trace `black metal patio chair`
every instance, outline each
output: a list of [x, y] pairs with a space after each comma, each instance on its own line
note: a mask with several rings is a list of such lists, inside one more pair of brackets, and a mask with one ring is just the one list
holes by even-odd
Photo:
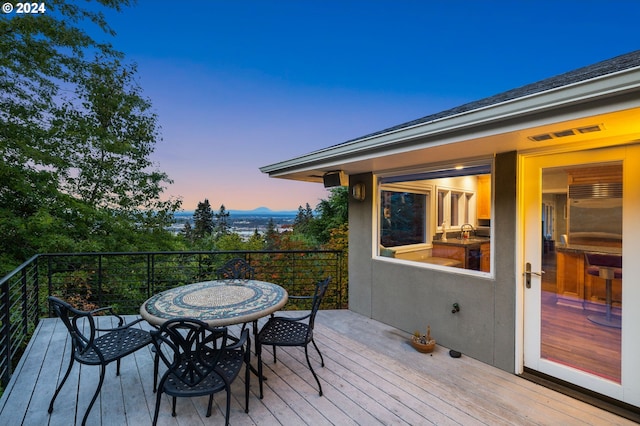
[[216, 270], [216, 274], [218, 279], [254, 279], [255, 271], [245, 259], [239, 258], [235, 258], [228, 261], [221, 267]]
[[210, 395], [206, 416], [211, 417], [213, 395], [221, 390], [226, 390], [226, 406], [225, 425], [229, 424], [231, 392], [231, 384], [245, 365], [245, 412], [249, 412], [250, 360], [250, 340], [248, 330], [243, 330], [239, 338], [232, 336], [225, 327], [213, 328], [201, 321], [187, 318], [178, 318], [163, 323], [158, 330], [152, 330], [151, 335], [158, 355], [167, 368], [160, 380], [158, 388], [153, 425], [157, 424], [162, 392], [172, 397], [172, 416], [176, 416], [176, 397], [194, 397]]
[[[69, 376], [75, 361], [87, 365], [100, 365], [100, 376], [98, 386], [84, 415], [82, 425], [86, 424], [87, 418], [98, 396], [104, 381], [106, 366], [116, 360], [116, 374], [120, 375], [120, 359], [150, 344], [152, 340], [149, 332], [132, 326], [142, 321], [141, 318], [125, 325], [124, 318], [116, 314], [111, 307], [107, 307], [88, 311], [84, 311], [76, 309], [66, 302], [51, 295], [48, 299], [52, 310], [62, 321], [70, 334], [72, 347], [69, 364], [66, 373], [57, 388], [50, 402], [48, 412], [52, 413], [55, 400]], [[107, 313], [118, 318], [118, 326], [114, 328], [97, 328], [94, 316], [99, 313]]]
[[[253, 279], [255, 274], [254, 268], [250, 266], [249, 262], [242, 258], [233, 258], [225, 263], [224, 265], [216, 270], [217, 279]], [[255, 336], [257, 332], [257, 320], [252, 322], [254, 335]], [[242, 330], [246, 329], [247, 323], [243, 323]]]
[[273, 347], [273, 353], [274, 363], [277, 363], [276, 350], [276, 346], [292, 346], [304, 347], [306, 359], [309, 368], [318, 385], [319, 391], [319, 395], [322, 396], [322, 388], [319, 380], [311, 364], [308, 353], [308, 344], [312, 343], [320, 357], [322, 367], [324, 367], [324, 359], [314, 339], [313, 334], [315, 318], [327, 289], [331, 279], [331, 276], [324, 280], [317, 282], [314, 294], [309, 296], [290, 296], [289, 299], [312, 299], [312, 304], [310, 312], [306, 315], [294, 317], [274, 316], [270, 317], [258, 334], [256, 340], [256, 352], [258, 359], [258, 373], [260, 392], [260, 398], [263, 399], [263, 382], [262, 345], [268, 345]]

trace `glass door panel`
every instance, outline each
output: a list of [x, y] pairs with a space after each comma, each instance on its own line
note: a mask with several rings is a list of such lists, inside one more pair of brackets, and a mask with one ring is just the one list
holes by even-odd
[[[622, 249], [622, 163], [595, 163], [572, 166], [542, 168], [542, 269], [546, 272], [542, 277], [542, 289], [540, 293], [541, 321], [540, 355], [542, 359], [568, 366], [616, 382], [621, 383]], [[607, 281], [607, 271], [611, 273], [611, 279]]]
[[640, 356], [640, 293], [640, 263], [635, 258], [640, 251], [640, 228], [636, 223], [640, 213], [640, 146], [627, 146], [607, 149], [522, 157], [520, 186], [523, 233], [522, 283], [523, 295], [523, 366], [584, 388], [640, 407], [640, 364], [636, 361]]

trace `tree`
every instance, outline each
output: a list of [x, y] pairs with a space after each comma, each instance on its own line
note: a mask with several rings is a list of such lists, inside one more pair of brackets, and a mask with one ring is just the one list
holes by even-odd
[[[21, 261], [36, 252], [48, 251], [149, 249], [171, 245], [171, 235], [165, 228], [180, 204], [180, 200], [162, 201], [160, 197], [166, 185], [171, 183], [166, 174], [153, 170], [148, 159], [159, 136], [156, 117], [150, 113], [150, 103], [140, 96], [140, 89], [135, 83], [135, 66], [125, 64], [121, 53], [114, 50], [110, 44], [97, 41], [84, 30], [91, 22], [108, 37], [114, 34], [96, 7], [86, 8], [64, 0], [51, 0], [46, 3], [47, 12], [43, 14], [0, 14], [0, 152], [3, 160], [0, 164], [0, 231], [5, 236], [0, 243], [0, 256], [4, 264]], [[101, 5], [118, 10], [131, 4], [131, 0], [97, 0]]]
[[200, 240], [212, 234], [214, 229], [213, 218], [213, 213], [208, 199], [205, 199], [203, 202], [199, 202], [197, 208], [194, 212], [193, 218], [194, 222], [193, 237], [194, 240]]
[[62, 148], [64, 163], [60, 166], [59, 178], [60, 190], [94, 209], [106, 209], [117, 215], [123, 215], [143, 226], [167, 226], [181, 203], [159, 200], [165, 184], [173, 183], [166, 174], [153, 169], [149, 156], [153, 151], [155, 142], [160, 139], [156, 115], [150, 112], [151, 103], [140, 95], [141, 90], [134, 80], [136, 69], [135, 65], [126, 65], [117, 59], [98, 57], [86, 66], [87, 72], [78, 76], [75, 94], [72, 98], [64, 96], [64, 101], [57, 112], [50, 140]]
[[348, 189], [345, 187], [337, 187], [332, 189], [328, 200], [321, 200], [315, 210], [317, 214], [310, 218], [303, 226], [301, 231], [295, 228], [296, 233], [304, 235], [306, 240], [313, 246], [317, 246], [325, 244], [329, 242], [331, 238], [331, 231], [348, 224]]
[[216, 219], [215, 234], [216, 238], [219, 238], [229, 233], [229, 229], [228, 220], [230, 213], [226, 209], [224, 205], [221, 205], [219, 211], [214, 215]]
[[310, 203], [306, 203], [306, 206], [303, 210], [302, 206], [298, 206], [298, 211], [295, 219], [293, 225], [295, 231], [303, 234], [307, 231], [309, 224], [313, 219], [313, 211], [309, 204]]
[[[50, 143], [47, 136], [51, 127], [51, 120], [57, 110], [56, 98], [60, 92], [61, 85], [71, 83], [77, 70], [81, 69], [85, 60], [82, 53], [89, 48], [108, 53], [114, 53], [109, 45], [96, 43], [85, 31], [73, 26], [81, 22], [91, 20], [104, 32], [111, 33], [102, 15], [87, 11], [59, 0], [47, 2], [47, 14], [0, 14], [0, 152], [2, 159], [0, 163], [0, 232], [4, 237], [0, 243], [0, 255], [3, 265], [18, 263], [34, 253], [44, 242], [51, 241], [49, 236], [66, 246], [73, 242], [73, 238], [63, 242], [61, 237], [69, 227], [57, 214], [65, 201], [58, 189], [58, 171], [60, 146]], [[109, 2], [115, 9], [129, 2]], [[41, 234], [33, 233], [35, 227]]]
[[267, 224], [264, 238], [265, 246], [265, 250], [276, 250], [279, 246], [279, 234], [276, 228], [273, 218], [270, 218]]
[[181, 233], [185, 239], [189, 242], [193, 242], [194, 239], [193, 232], [190, 221], [186, 221], [184, 225], [182, 230]]

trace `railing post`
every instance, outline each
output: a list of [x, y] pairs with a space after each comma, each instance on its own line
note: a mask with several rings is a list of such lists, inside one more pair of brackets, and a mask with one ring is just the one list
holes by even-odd
[[338, 304], [338, 309], [342, 309], [343, 305], [343, 292], [344, 284], [342, 279], [343, 263], [343, 253], [344, 252], [340, 251], [336, 253], [337, 266], [336, 264], [337, 269], [336, 274], [338, 279], [339, 287], [338, 289], [339, 293], [338, 300], [339, 306]]
[[290, 271], [291, 277], [290, 275], [290, 280], [292, 287], [295, 286], [295, 282], [296, 260], [295, 252], [292, 252], [291, 255], [291, 266]]
[[21, 302], [22, 308], [21, 306], [22, 312], [21, 318], [22, 326], [22, 333], [27, 334], [28, 332], [28, 304], [27, 281], [27, 269], [26, 267], [22, 269], [21, 286]]
[[103, 281], [102, 260], [102, 256], [100, 253], [98, 256], [98, 306], [103, 306], [102, 281]]
[[[47, 280], [48, 292], [48, 296], [52, 296], [53, 295], [52, 270], [52, 256], [47, 256]], [[47, 307], [48, 316], [51, 317], [51, 313], [50, 307]]]
[[39, 320], [41, 311], [39, 304], [40, 300], [39, 293], [39, 256], [34, 261], [34, 283], [35, 301], [34, 301], [36, 309], [34, 311], [33, 316], [34, 316], [33, 320], [34, 324], [37, 324]]
[[1, 360], [0, 365], [7, 367], [2, 369], [3, 373], [1, 379], [3, 386], [8, 384], [11, 374], [12, 367], [11, 366], [11, 357], [12, 359], [11, 351], [12, 347], [11, 343], [10, 334], [11, 327], [10, 320], [10, 301], [9, 292], [10, 288], [9, 284], [9, 280], [5, 280], [2, 284], [1, 291], [3, 311], [0, 320], [0, 334], [2, 337], [2, 341], [6, 342], [5, 359]]
[[153, 263], [155, 258], [153, 254], [149, 253], [148, 255], [147, 253], [147, 284], [146, 289], [147, 297], [151, 297], [153, 293], [152, 289], [153, 285], [153, 272], [152, 261]]

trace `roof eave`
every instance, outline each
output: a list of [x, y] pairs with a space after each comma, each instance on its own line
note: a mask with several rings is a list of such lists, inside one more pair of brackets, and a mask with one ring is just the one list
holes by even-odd
[[636, 67], [548, 90], [461, 113], [367, 137], [360, 138], [285, 161], [262, 167], [260, 171], [276, 177], [294, 172], [308, 170], [337, 163], [342, 158], [353, 157], [365, 152], [369, 155], [386, 149], [393, 144], [404, 143], [405, 149], [411, 149], [411, 141], [427, 137], [432, 138], [441, 134], [457, 131], [469, 132], [475, 127], [498, 123], [517, 117], [521, 120], [531, 115], [566, 108], [577, 104], [591, 102], [604, 98], [619, 95], [640, 89], [640, 67]]

